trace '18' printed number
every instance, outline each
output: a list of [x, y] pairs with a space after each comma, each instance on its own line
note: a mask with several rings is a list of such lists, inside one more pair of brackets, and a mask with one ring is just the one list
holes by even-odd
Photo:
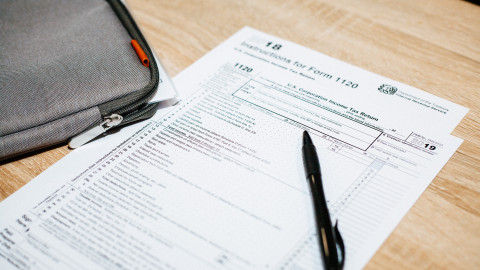
[[274, 50], [278, 50], [283, 46], [280, 44], [273, 44], [273, 42], [268, 42], [266, 45], [266, 47], [270, 47]]

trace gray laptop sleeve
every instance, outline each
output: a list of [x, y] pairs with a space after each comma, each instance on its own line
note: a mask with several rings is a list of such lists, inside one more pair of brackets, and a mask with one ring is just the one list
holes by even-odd
[[[100, 134], [105, 130], [115, 125], [124, 125], [136, 120], [148, 118], [155, 113], [156, 103], [148, 103], [155, 93], [159, 81], [158, 68], [149, 47], [134, 21], [122, 2], [113, 0], [2, 0], [0, 7], [0, 161], [18, 155], [64, 142], [77, 135], [89, 137], [88, 130], [93, 130]], [[135, 49], [132, 45], [132, 40], [138, 41]]]

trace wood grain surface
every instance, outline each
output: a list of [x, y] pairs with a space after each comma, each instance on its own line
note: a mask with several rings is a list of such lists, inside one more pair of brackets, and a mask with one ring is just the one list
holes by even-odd
[[[338, 0], [334, 1], [318, 0], [294, 0], [288, 1], [262, 0], [235, 1], [229, 0], [194, 0], [190, 1], [131, 0], [127, 2], [144, 33], [170, 75], [174, 76], [240, 29], [246, 25], [297, 43], [365, 69], [421, 89], [469, 108], [468, 114], [452, 134], [465, 141], [367, 265], [365, 269], [480, 269], [480, 47], [480, 7], [464, 1], [444, 0], [401, 1], [387, 0]], [[0, 163], [0, 200], [3, 200], [68, 153], [67, 146], [60, 146]]]

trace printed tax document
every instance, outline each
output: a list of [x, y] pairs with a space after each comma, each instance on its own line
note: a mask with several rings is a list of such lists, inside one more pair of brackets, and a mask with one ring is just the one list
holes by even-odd
[[346, 245], [346, 269], [358, 269], [364, 266], [462, 142], [449, 134], [466, 113], [467, 109], [414, 88], [368, 72], [287, 41], [246, 27], [234, 35], [176, 77], [173, 81], [183, 98], [176, 106], [160, 110], [151, 120], [134, 125], [82, 147], [64, 158], [0, 204], [0, 269], [320, 269], [322, 265], [318, 248], [312, 207], [301, 156], [302, 132], [308, 130], [316, 146], [322, 169], [326, 195], [333, 220], [337, 220]]

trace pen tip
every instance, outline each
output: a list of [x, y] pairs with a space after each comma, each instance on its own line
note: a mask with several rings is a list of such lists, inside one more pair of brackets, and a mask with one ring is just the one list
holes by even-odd
[[306, 144], [313, 144], [308, 132], [306, 131], [304, 131], [303, 134], [303, 142], [304, 146]]

